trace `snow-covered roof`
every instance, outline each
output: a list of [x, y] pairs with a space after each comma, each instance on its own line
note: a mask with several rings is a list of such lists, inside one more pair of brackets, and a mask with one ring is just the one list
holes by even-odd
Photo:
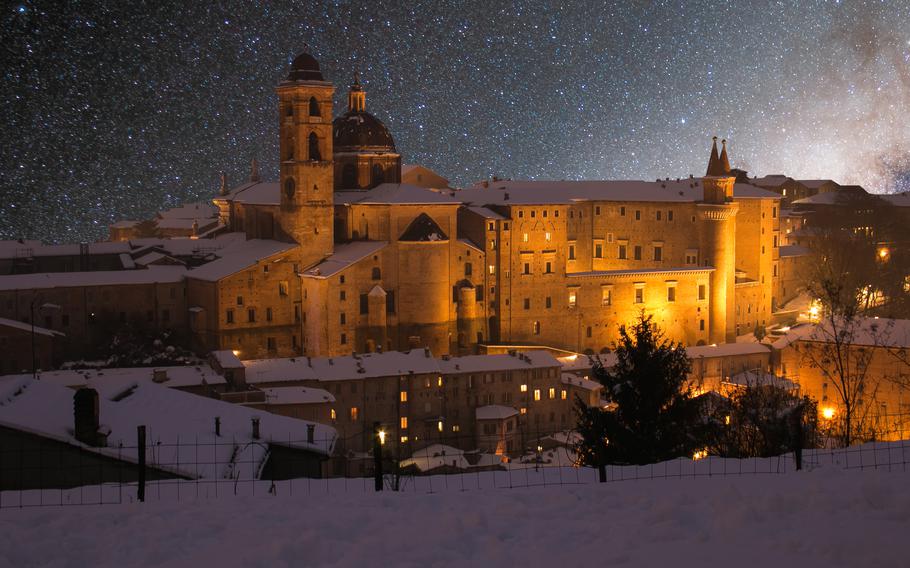
[[264, 239], [254, 239], [229, 247], [214, 252], [219, 258], [187, 272], [188, 277], [201, 280], [212, 281], [217, 281], [246, 269], [279, 254], [287, 252], [295, 248], [296, 244]]
[[[838, 333], [846, 332], [846, 342], [852, 345], [893, 348], [910, 348], [910, 320], [866, 317], [859, 318], [852, 324], [846, 325], [838, 324]], [[805, 324], [791, 327], [785, 335], [773, 343], [774, 349], [782, 349], [795, 342], [800, 341], [831, 343], [834, 336], [831, 323], [827, 321], [817, 324]]]
[[305, 271], [302, 276], [318, 278], [326, 278], [334, 275], [361, 260], [370, 256], [389, 245], [384, 241], [353, 241], [353, 242], [335, 245], [333, 254], [315, 266]]
[[757, 177], [749, 180], [750, 184], [756, 185], [762, 187], [774, 187], [779, 186], [791, 179], [790, 177], [780, 174], [773, 174], [771, 175], [767, 175], [759, 178]]
[[816, 189], [826, 184], [837, 183], [832, 180], [828, 179], [816, 179], [812, 180], [796, 180], [801, 184], [806, 187], [812, 189]]
[[779, 377], [771, 373], [749, 370], [730, 376], [723, 380], [724, 383], [737, 386], [772, 386], [788, 390], [792, 390], [798, 388], [797, 384], [785, 378]]
[[467, 238], [459, 238], [458, 241], [467, 246], [476, 250], [483, 253], [483, 249], [478, 245], [469, 239]]
[[769, 354], [771, 350], [767, 344], [756, 342], [740, 342], [736, 343], [726, 343], [714, 345], [697, 346], [685, 347], [689, 359], [693, 359], [701, 357], [706, 358], [731, 356], [757, 354]]
[[505, 217], [498, 213], [486, 207], [476, 206], [467, 206], [466, 209], [486, 219], [501, 220], [505, 219]]
[[779, 255], [781, 258], [786, 257], [791, 257], [804, 256], [810, 254], [810, 250], [808, 248], [798, 245], [788, 245], [784, 246], [779, 246]]
[[34, 332], [37, 335], [41, 335], [51, 337], [66, 335], [63, 333], [38, 326], [31, 327], [33, 326], [31, 324], [0, 317], [0, 327], [12, 328], [30, 333]]
[[309, 380], [325, 381], [358, 379], [416, 374], [440, 374], [440, 361], [423, 349], [415, 349], [407, 352], [392, 351], [333, 357], [309, 358], [305, 357], [250, 360], [244, 362], [246, 380], [248, 384], [290, 382]]
[[58, 288], [90, 286], [147, 284], [158, 283], [176, 283], [181, 281], [187, 272], [185, 268], [178, 266], [151, 266], [145, 269], [110, 271], [69, 272], [8, 275], [0, 277], [0, 290], [12, 290]]
[[893, 205], [899, 207], [910, 207], [910, 191], [906, 191], [901, 193], [879, 195], [884, 199], [889, 202]]
[[231, 190], [227, 196], [220, 197], [220, 199], [255, 205], [280, 205], [281, 196], [280, 185], [276, 182], [253, 182], [243, 184]]
[[[489, 204], [512, 205], [555, 204], [568, 204], [579, 201], [669, 202], [684, 203], [702, 201], [704, 192], [699, 178], [685, 178], [677, 180], [659, 181], [655, 182], [635, 180], [541, 181], [502, 181], [490, 182], [488, 187], [477, 186], [453, 192], [454, 198], [464, 203], [480, 206]], [[734, 198], [757, 198], [780, 199], [779, 195], [748, 184], [734, 184]]]
[[368, 191], [345, 191], [336, 193], [336, 203], [361, 204], [456, 204], [460, 202], [451, 197], [448, 192], [440, 192], [414, 185], [393, 183], [384, 183]]
[[559, 367], [561, 363], [547, 351], [540, 350], [518, 351], [514, 355], [508, 354], [482, 355], [472, 355], [439, 359], [439, 367], [442, 372], [448, 374], [482, 372], [490, 372], [525, 369], [536, 367]]
[[204, 230], [218, 223], [218, 219], [193, 219], [171, 218], [167, 218], [163, 219], [160, 219], [156, 224], [159, 229], [192, 230], [195, 223], [200, 231]]
[[488, 405], [484, 406], [476, 407], [475, 414], [477, 420], [503, 420], [519, 414], [519, 413], [515, 408], [501, 405]]
[[133, 239], [129, 242], [137, 249], [133, 251], [134, 258], [144, 251], [155, 249], [173, 256], [193, 256], [212, 252], [242, 243], [247, 240], [244, 232], [230, 232], [221, 234], [214, 238], [192, 239], [183, 237], [173, 238], [149, 238]]
[[[267, 413], [260, 413], [244, 407], [146, 382], [95, 387], [99, 394], [100, 424], [109, 430], [106, 447], [87, 446], [76, 440], [73, 433], [73, 404], [74, 390], [29, 378], [0, 379], [0, 425], [64, 442], [93, 452], [128, 461], [137, 461], [136, 444], [136, 426], [146, 425], [149, 442], [148, 465], [193, 478], [256, 478], [259, 468], [251, 466], [263, 463], [268, 454], [268, 445], [273, 444], [330, 455], [337, 435], [332, 427]], [[251, 422], [255, 416], [260, 419], [260, 440], [253, 439]], [[315, 427], [314, 443], [307, 443], [307, 427], [312, 423]], [[221, 436], [215, 436], [214, 417], [220, 417]]]
[[210, 352], [210, 356], [220, 365], [222, 369], [240, 368], [244, 366], [233, 350], [218, 350]]
[[72, 387], [125, 384], [141, 382], [155, 382], [155, 374], [164, 379], [157, 383], [163, 386], [175, 388], [205, 385], [222, 385], [226, 383], [225, 378], [206, 365], [187, 365], [180, 366], [117, 368], [97, 369], [81, 369], [46, 371], [42, 371], [39, 376], [41, 381], [61, 386]]
[[329, 392], [323, 389], [295, 386], [293, 387], [284, 387], [268, 388], [262, 389], [265, 394], [265, 404], [274, 405], [286, 405], [313, 404], [330, 403], [336, 401], [335, 397]]
[[[62, 244], [44, 244], [39, 241], [27, 241], [7, 240], [0, 242], [0, 258], [19, 258], [61, 256], [80, 256], [82, 243]], [[131, 251], [131, 246], [129, 242], [118, 241], [114, 242], [107, 242], [85, 243], [89, 255], [116, 254], [127, 253]]]
[[601, 389], [602, 385], [598, 382], [575, 375], [571, 373], [561, 373], [561, 383], [577, 386], [591, 391]]

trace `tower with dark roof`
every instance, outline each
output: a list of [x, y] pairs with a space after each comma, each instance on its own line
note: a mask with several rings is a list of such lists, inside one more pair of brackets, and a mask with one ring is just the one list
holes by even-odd
[[334, 86], [325, 79], [315, 58], [307, 52], [296, 57], [286, 78], [278, 85], [280, 149], [280, 201], [275, 238], [286, 239], [300, 244], [300, 261], [304, 266], [320, 260], [333, 251], [333, 194], [334, 184], [332, 120]]
[[366, 94], [357, 74], [348, 94], [348, 111], [333, 121], [333, 142], [335, 154], [335, 189], [342, 190], [371, 189], [382, 183], [401, 183], [401, 158], [397, 150], [392, 136], [386, 127], [378, 118], [366, 111]]

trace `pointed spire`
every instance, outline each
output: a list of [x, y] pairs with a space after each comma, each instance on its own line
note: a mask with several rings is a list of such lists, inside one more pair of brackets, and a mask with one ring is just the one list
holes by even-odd
[[258, 183], [260, 180], [259, 171], [259, 167], [258, 162], [254, 156], [251, 163], [251, 171], [249, 181], [252, 183]]
[[219, 194], [223, 196], [228, 194], [227, 183], [227, 178], [226, 174], [223, 170], [220, 175], [221, 184], [220, 187]]
[[722, 149], [720, 157], [720, 165], [725, 175], [729, 175], [731, 171], [730, 165], [727, 152], [726, 145], [726, 141], [724, 138], [722, 141]]

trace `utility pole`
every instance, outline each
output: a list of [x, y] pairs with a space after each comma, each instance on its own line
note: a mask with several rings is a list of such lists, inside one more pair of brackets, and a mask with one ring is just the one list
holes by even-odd
[[379, 492], [383, 490], [382, 454], [382, 439], [383, 435], [381, 429], [380, 422], [374, 422], [373, 427], [373, 443], [374, 465], [374, 485], [375, 491]]

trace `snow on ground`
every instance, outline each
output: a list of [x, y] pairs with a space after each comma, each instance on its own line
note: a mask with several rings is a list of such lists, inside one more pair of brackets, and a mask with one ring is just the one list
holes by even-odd
[[[276, 497], [259, 485], [255, 495], [233, 496], [223, 484], [219, 498], [191, 499], [175, 500], [173, 494], [141, 503], [126, 501], [120, 505], [0, 509], [0, 566], [552, 566], [723, 566], [754, 567], [909, 566], [910, 558], [905, 539], [910, 522], [910, 474], [903, 450], [899, 456], [891, 452], [891, 467], [875, 469], [870, 462], [857, 469], [840, 458], [813, 458], [811, 471], [794, 472], [775, 458], [756, 469], [781, 473], [673, 477], [608, 483], [591, 483], [593, 473], [584, 469], [576, 484], [494, 489], [488, 482], [493, 473], [419, 479], [421, 485], [400, 493], [371, 493], [369, 480], [313, 480], [309, 492], [300, 481], [293, 495], [280, 483]], [[539, 474], [532, 470], [513, 473], [517, 486], [524, 475], [528, 484]], [[716, 460], [703, 471], [719, 471], [722, 460]], [[437, 484], [433, 493], [426, 492], [428, 481]], [[679, 472], [698, 472], [688, 465]], [[676, 465], [656, 468], [673, 472]]]

